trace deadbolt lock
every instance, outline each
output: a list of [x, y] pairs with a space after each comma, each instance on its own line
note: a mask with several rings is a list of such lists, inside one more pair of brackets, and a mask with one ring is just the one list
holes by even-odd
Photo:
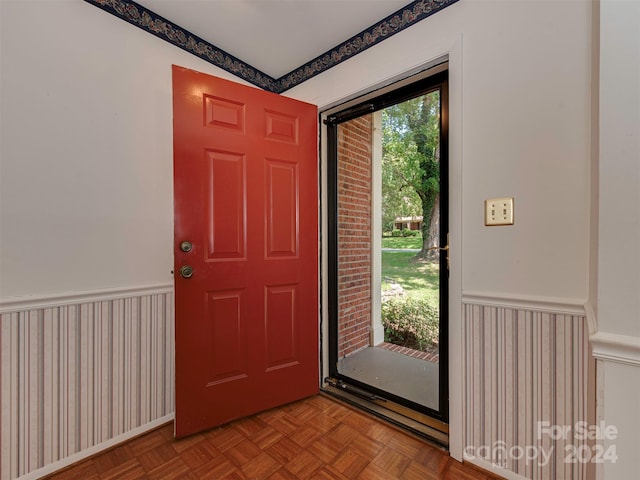
[[179, 272], [182, 277], [186, 279], [191, 278], [193, 275], [193, 267], [192, 267], [188, 265], [185, 265], [180, 268]]
[[188, 241], [182, 241], [180, 245], [180, 250], [183, 252], [187, 253], [191, 251], [193, 247], [192, 243]]

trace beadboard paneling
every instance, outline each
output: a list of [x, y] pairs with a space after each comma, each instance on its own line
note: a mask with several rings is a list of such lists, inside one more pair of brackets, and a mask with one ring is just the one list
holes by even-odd
[[29, 308], [0, 314], [0, 364], [2, 371], [2, 390], [1, 394], [2, 420], [0, 427], [2, 478], [13, 479], [100, 445], [171, 414], [174, 409], [173, 293], [169, 290], [151, 292], [134, 292], [128, 297], [121, 293], [112, 299], [104, 296], [90, 302], [69, 298], [67, 304]]
[[[565, 462], [570, 456], [572, 446], [579, 448], [585, 441], [574, 437], [576, 422], [587, 421], [587, 389], [589, 357], [587, 324], [584, 316], [535, 311], [525, 309], [465, 303], [463, 307], [465, 364], [465, 455], [467, 459], [480, 458], [483, 465], [492, 464], [497, 472], [504, 468], [522, 478], [537, 479], [586, 479], [586, 464]], [[548, 422], [550, 426], [571, 426], [571, 431], [563, 438], [554, 438], [546, 432], [540, 433], [538, 422]], [[536, 459], [517, 458], [521, 451], [536, 455]], [[552, 451], [548, 464], [543, 459], [541, 450], [547, 454]]]

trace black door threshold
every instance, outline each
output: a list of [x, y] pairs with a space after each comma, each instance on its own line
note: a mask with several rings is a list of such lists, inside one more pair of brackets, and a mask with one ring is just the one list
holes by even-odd
[[375, 396], [366, 397], [358, 392], [340, 388], [326, 383], [320, 391], [368, 413], [384, 420], [444, 450], [448, 450], [448, 424], [395, 403]]

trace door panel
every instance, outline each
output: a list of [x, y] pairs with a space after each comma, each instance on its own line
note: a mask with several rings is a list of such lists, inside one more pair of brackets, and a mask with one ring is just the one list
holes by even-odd
[[[182, 68], [174, 67], [174, 166], [176, 333], [176, 436], [183, 436], [316, 393], [319, 387], [318, 357], [317, 144], [317, 110], [314, 106]], [[179, 272], [184, 265], [194, 268], [191, 278], [183, 278]], [[188, 252], [180, 248], [183, 241], [190, 241], [194, 247]]]
[[210, 345], [206, 376], [206, 385], [211, 386], [217, 384], [248, 377], [247, 358], [246, 316], [244, 311], [241, 307], [243, 303], [243, 293], [240, 289], [236, 291], [216, 292], [207, 292], [206, 324], [209, 328], [207, 332], [207, 343]]
[[300, 363], [299, 355], [298, 324], [300, 320], [297, 316], [296, 299], [296, 285], [266, 287], [266, 321], [265, 326], [266, 330], [267, 370], [269, 371], [294, 365]]
[[207, 156], [207, 186], [208, 198], [204, 199], [207, 203], [208, 251], [207, 260], [245, 259], [246, 241], [245, 227], [246, 223], [246, 197], [245, 158], [243, 154], [215, 151], [208, 151]]
[[295, 257], [297, 253], [298, 223], [298, 172], [295, 164], [268, 159], [266, 166], [266, 180], [265, 217], [267, 221], [267, 258], [281, 257]]

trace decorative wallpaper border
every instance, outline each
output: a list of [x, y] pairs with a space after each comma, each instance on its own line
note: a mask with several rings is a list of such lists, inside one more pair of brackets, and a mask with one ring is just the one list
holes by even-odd
[[87, 2], [182, 49], [259, 87], [275, 93], [281, 93], [339, 64], [454, 3], [459, 0], [416, 0], [332, 49], [277, 79], [270, 76], [148, 9], [131, 0], [84, 0]]
[[276, 80], [221, 49], [213, 45], [161, 16], [131, 0], [84, 0], [91, 4], [180, 48], [253, 84], [269, 91], [275, 91], [277, 87]]
[[278, 79], [280, 93], [289, 89], [325, 71], [383, 41], [418, 22], [457, 2], [459, 0], [416, 0], [330, 50]]

